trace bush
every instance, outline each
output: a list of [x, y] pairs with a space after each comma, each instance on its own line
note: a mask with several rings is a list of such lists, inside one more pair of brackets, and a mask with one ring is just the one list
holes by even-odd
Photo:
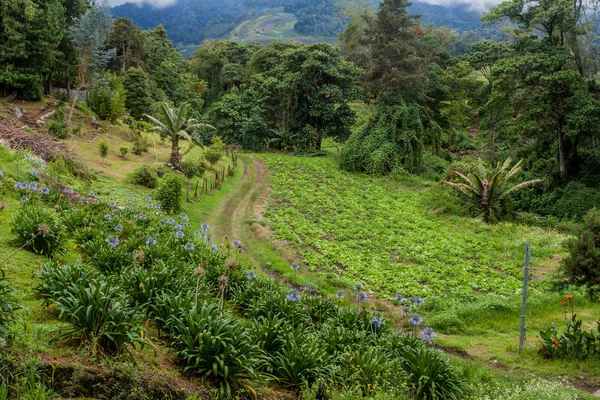
[[132, 183], [144, 186], [153, 189], [157, 187], [158, 183], [158, 177], [155, 171], [151, 166], [147, 165], [142, 166], [137, 168], [133, 171], [133, 175], [131, 181]]
[[34, 203], [23, 203], [21, 207], [11, 222], [11, 230], [16, 237], [15, 244], [36, 253], [45, 255], [49, 257], [64, 250], [64, 228], [54, 215], [40, 207]]
[[533, 191], [525, 200], [530, 202], [530, 204], [523, 204], [523, 209], [530, 209], [542, 215], [552, 215], [561, 218], [572, 218], [581, 220], [588, 211], [600, 204], [600, 191], [596, 188], [588, 187], [579, 182], [571, 181], [565, 187], [557, 189], [551, 192], [540, 195]]
[[142, 315], [128, 307], [126, 299], [120, 292], [120, 288], [116, 285], [105, 281], [93, 281], [89, 283], [73, 283], [65, 288], [59, 297], [55, 300], [57, 308], [60, 312], [59, 318], [65, 320], [71, 324], [71, 329], [58, 336], [55, 340], [77, 337], [82, 337], [91, 342], [94, 352], [97, 347], [106, 352], [112, 352], [124, 350], [127, 344], [133, 344], [142, 342], [140, 334], [140, 324], [142, 320]]
[[87, 268], [78, 260], [74, 263], [62, 266], [55, 262], [49, 261], [43, 264], [39, 271], [36, 272], [36, 277], [41, 282], [34, 288], [37, 292], [44, 300], [44, 305], [47, 306], [55, 301], [68, 286], [72, 284], [81, 284], [86, 285], [99, 277], [95, 271]]
[[181, 167], [182, 173], [187, 177], [185, 178], [191, 179], [195, 176], [201, 176], [205, 172], [208, 167], [204, 161], [181, 161]]
[[162, 208], [166, 213], [170, 213], [179, 211], [181, 207], [181, 200], [183, 187], [178, 177], [174, 176], [171, 176], [164, 179], [164, 180], [157, 190], [154, 196]]
[[421, 175], [429, 179], [436, 180], [440, 180], [444, 175], [450, 166], [450, 162], [442, 158], [432, 154], [428, 152], [424, 152], [423, 157], [423, 162], [422, 167], [420, 171]]
[[237, 320], [219, 314], [215, 304], [203, 304], [198, 310], [192, 309], [182, 318], [174, 321], [173, 343], [178, 349], [178, 356], [186, 365], [185, 370], [199, 375], [218, 383], [221, 397], [231, 398], [236, 388], [241, 387], [246, 380], [255, 379], [258, 375], [256, 371], [263, 363], [263, 355], [258, 346], [252, 343], [247, 332]]
[[129, 152], [129, 148], [126, 146], [121, 146], [119, 149], [121, 156], [125, 157], [128, 153]]
[[408, 377], [409, 385], [416, 398], [445, 399], [460, 399], [464, 393], [463, 384], [456, 370], [442, 352], [427, 346], [418, 346], [416, 347], [404, 347], [402, 352], [398, 356], [400, 367]]
[[99, 155], [103, 158], [106, 158], [108, 154], [109, 146], [107, 142], [105, 141], [101, 141], [98, 146], [99, 151]]
[[97, 114], [100, 119], [109, 120], [114, 123], [125, 111], [125, 96], [121, 78], [115, 74], [107, 71], [102, 74], [100, 78], [96, 79], [92, 84], [90, 88], [90, 94], [89, 105], [92, 110]]
[[132, 147], [132, 153], [136, 155], [140, 155], [146, 152], [148, 152], [149, 147], [149, 143], [144, 139], [140, 138], [138, 138], [134, 143]]
[[59, 139], [64, 139], [68, 137], [68, 125], [65, 123], [54, 120], [50, 122], [48, 127], [48, 131], [54, 138]]
[[20, 308], [13, 295], [12, 285], [7, 282], [4, 271], [0, 269], [0, 338], [3, 338], [7, 336], [9, 326], [13, 324], [17, 319], [17, 318], [14, 312]]
[[562, 261], [561, 269], [564, 273], [570, 282], [579, 285], [587, 285], [588, 292], [593, 296], [600, 294], [600, 261], [600, 209], [593, 209], [585, 215], [582, 226], [574, 237], [566, 242], [566, 247], [569, 252], [569, 256]]
[[151, 100], [149, 93], [147, 76], [142, 69], [129, 68], [125, 74], [124, 82], [125, 96], [125, 105], [133, 118], [140, 119], [146, 113], [150, 112]]
[[223, 156], [223, 152], [219, 150], [214, 148], [212, 146], [206, 150], [204, 154], [204, 156], [208, 162], [212, 165], [218, 163]]

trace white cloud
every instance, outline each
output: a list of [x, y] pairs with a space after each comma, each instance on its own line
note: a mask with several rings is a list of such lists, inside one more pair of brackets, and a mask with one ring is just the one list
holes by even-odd
[[112, 7], [120, 5], [127, 3], [132, 3], [136, 4], [141, 5], [145, 4], [161, 8], [161, 7], [165, 7], [174, 4], [178, 0], [108, 0], [110, 6]]
[[496, 5], [500, 3], [503, 0], [415, 0], [417, 1], [432, 4], [440, 5], [444, 6], [465, 5], [469, 5], [471, 8], [479, 10], [487, 10]]

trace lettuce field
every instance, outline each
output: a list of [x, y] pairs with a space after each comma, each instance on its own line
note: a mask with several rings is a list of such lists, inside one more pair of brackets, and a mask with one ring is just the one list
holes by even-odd
[[488, 226], [477, 219], [461, 216], [456, 213], [438, 213], [434, 209], [445, 201], [453, 201], [450, 194], [433, 182], [420, 181], [415, 185], [413, 180], [409, 191], [403, 184], [390, 178], [379, 178], [343, 173], [331, 158], [304, 158], [273, 154], [260, 155], [272, 174], [269, 206], [265, 212], [267, 223], [277, 239], [286, 241], [301, 257], [303, 267], [334, 283], [350, 286], [360, 282], [369, 289], [390, 297], [397, 293], [414, 296], [468, 293], [491, 293], [507, 295], [517, 292], [522, 284], [525, 242], [531, 243], [532, 253], [531, 263], [534, 273], [553, 269], [552, 256], [562, 251], [561, 244], [566, 236], [552, 231], [504, 222]]

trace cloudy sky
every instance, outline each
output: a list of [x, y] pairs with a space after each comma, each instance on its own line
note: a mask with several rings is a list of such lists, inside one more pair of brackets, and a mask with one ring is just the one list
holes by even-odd
[[[429, 3], [434, 4], [442, 5], [461, 4], [468, 4], [475, 8], [479, 9], [484, 10], [489, 6], [497, 4], [502, 0], [413, 0], [416, 1], [420, 1]], [[162, 7], [170, 5], [176, 2], [178, 0], [109, 0], [109, 4], [112, 6], [123, 4], [128, 2], [141, 4], [143, 3], [153, 5], [158, 7]]]

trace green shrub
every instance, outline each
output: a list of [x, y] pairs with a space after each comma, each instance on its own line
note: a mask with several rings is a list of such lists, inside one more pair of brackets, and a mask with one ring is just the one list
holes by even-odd
[[95, 267], [101, 272], [105, 274], [119, 274], [126, 268], [133, 264], [133, 257], [122, 244], [118, 244], [114, 247], [107, 242], [115, 240], [116, 236], [110, 235], [105, 238], [99, 237], [80, 246], [83, 252], [86, 256], [86, 261], [91, 265]]
[[124, 80], [125, 98], [125, 105], [133, 118], [140, 119], [145, 114], [149, 112], [152, 100], [149, 95], [148, 82], [147, 76], [142, 69], [130, 68], [126, 71]]
[[196, 176], [202, 176], [208, 167], [204, 161], [198, 160], [200, 161], [181, 161], [181, 167], [182, 173], [187, 177], [185, 178], [191, 179]]
[[464, 320], [459, 317], [454, 311], [449, 311], [431, 316], [428, 320], [429, 325], [436, 330], [443, 333], [448, 334], [456, 334], [460, 332], [464, 331], [465, 325]]
[[552, 215], [561, 218], [565, 218], [581, 220], [588, 211], [600, 204], [600, 192], [597, 188], [585, 186], [583, 183], [572, 181], [562, 188], [558, 188], [551, 192], [541, 195], [533, 190], [529, 195], [520, 201], [521, 208], [526, 210], [529, 209], [542, 215]]
[[129, 150], [130, 149], [126, 146], [121, 146], [119, 149], [120, 154], [124, 157], [128, 154]]
[[569, 252], [569, 256], [562, 261], [561, 268], [570, 283], [581, 285], [586, 285], [589, 293], [593, 296], [600, 295], [600, 209], [591, 209], [585, 216], [581, 227], [576, 233], [575, 237], [568, 240], [565, 245]]
[[147, 269], [137, 266], [127, 269], [122, 275], [122, 285], [130, 300], [134, 304], [144, 308], [148, 307], [160, 293], [165, 293], [175, 294], [184, 286], [184, 275], [181, 270], [178, 263], [169, 263], [169, 265], [161, 261]]
[[141, 343], [140, 326], [142, 315], [128, 307], [126, 298], [121, 294], [118, 286], [106, 281], [93, 281], [89, 283], [73, 283], [65, 288], [59, 297], [55, 300], [56, 306], [60, 313], [59, 318], [66, 321], [71, 325], [70, 329], [56, 337], [55, 340], [71, 338], [83, 338], [91, 342], [94, 352], [97, 348], [106, 352], [114, 352], [124, 350], [128, 344]]
[[409, 347], [407, 346], [397, 355], [400, 367], [407, 376], [410, 389], [412, 390], [416, 398], [439, 399], [450, 399], [452, 400], [461, 398], [464, 393], [463, 383], [456, 370], [450, 363], [447, 357], [441, 352], [433, 348], [425, 346]]
[[164, 179], [164, 180], [156, 191], [154, 196], [160, 205], [163, 211], [167, 213], [170, 213], [179, 211], [181, 207], [181, 202], [183, 187], [178, 177], [174, 176], [171, 176]]
[[134, 143], [132, 147], [132, 153], [136, 155], [140, 155], [146, 152], [148, 152], [149, 147], [149, 143], [144, 139], [140, 138], [138, 138]]
[[426, 178], [434, 180], [440, 180], [444, 175], [450, 166], [450, 162], [442, 158], [432, 154], [428, 152], [424, 152], [423, 157], [423, 163], [420, 172], [420, 174]]
[[147, 165], [142, 165], [134, 170], [131, 180], [132, 183], [144, 186], [153, 189], [157, 187], [158, 183], [158, 177], [155, 171], [151, 166]]
[[6, 281], [4, 270], [0, 269], [0, 338], [5, 338], [8, 334], [8, 327], [18, 320], [17, 317], [14, 312], [20, 308], [13, 294], [12, 285]]
[[53, 120], [49, 123], [48, 128], [48, 132], [55, 138], [60, 139], [64, 139], [68, 137], [68, 126], [66, 123], [55, 120]]
[[251, 343], [249, 334], [238, 321], [230, 317], [220, 315], [215, 304], [203, 304], [198, 310], [192, 309], [182, 318], [175, 321], [173, 326], [174, 332], [172, 336], [174, 345], [178, 350], [178, 356], [186, 365], [185, 370], [199, 375], [219, 384], [220, 396], [231, 398], [236, 389], [248, 380], [255, 379], [258, 375], [256, 371], [263, 363], [263, 354], [256, 344]]
[[343, 363], [343, 367], [346, 373], [346, 379], [349, 384], [359, 386], [364, 396], [372, 396], [375, 388], [388, 386], [395, 387], [402, 385], [402, 374], [398, 372], [398, 367], [395, 362], [390, 361], [388, 354], [382, 348], [371, 346], [361, 346], [347, 353]]
[[211, 146], [205, 151], [204, 156], [208, 162], [212, 165], [218, 163], [223, 156], [223, 152], [219, 150], [214, 148]]
[[282, 382], [292, 386], [298, 387], [304, 382], [310, 384], [316, 381], [317, 379], [330, 377], [332, 373], [333, 361], [330, 355], [324, 351], [322, 343], [318, 341], [316, 336], [308, 333], [302, 328], [298, 328], [284, 336], [282, 340], [283, 344], [280, 350], [270, 356], [270, 362], [273, 368], [274, 373], [279, 377]]
[[16, 236], [15, 243], [18, 246], [22, 246], [26, 249], [33, 252], [45, 255], [50, 257], [55, 254], [63, 251], [65, 239], [64, 234], [64, 228], [55, 215], [49, 212], [32, 202], [23, 203], [21, 207], [14, 217], [11, 223], [11, 231]]
[[100, 119], [109, 120], [114, 123], [125, 111], [125, 95], [121, 78], [115, 74], [107, 71], [103, 73], [100, 77], [93, 82], [90, 88], [90, 94], [89, 105], [92, 110], [97, 114]]
[[55, 301], [68, 286], [72, 284], [80, 285], [78, 284], [86, 285], [100, 277], [94, 270], [87, 268], [79, 261], [63, 266], [55, 262], [49, 261], [45, 263], [41, 266], [40, 270], [35, 273], [36, 277], [41, 282], [34, 288], [37, 292], [44, 300], [44, 305], [47, 306]]
[[108, 154], [109, 146], [107, 142], [105, 141], [101, 141], [98, 146], [99, 151], [99, 155], [103, 158], [106, 158]]

